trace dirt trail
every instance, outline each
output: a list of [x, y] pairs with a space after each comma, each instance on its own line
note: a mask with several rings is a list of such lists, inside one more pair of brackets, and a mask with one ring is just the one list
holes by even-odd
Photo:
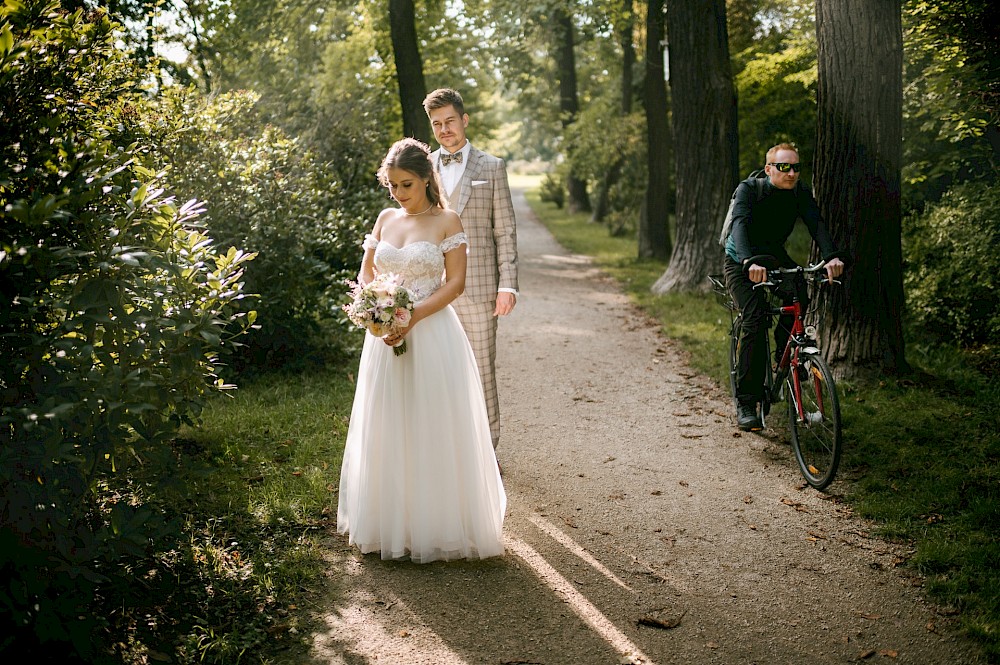
[[[870, 536], [868, 526], [835, 498], [804, 488], [788, 447], [765, 436], [736, 435], [726, 395], [686, 367], [678, 350], [586, 258], [567, 254], [536, 221], [517, 192], [521, 298], [514, 314], [501, 322], [498, 361], [502, 415], [499, 455], [510, 502], [505, 528], [509, 554], [494, 560], [424, 565], [382, 561], [375, 555], [361, 556], [335, 534], [329, 539], [331, 593], [316, 600], [320, 624], [306, 662], [336, 664], [531, 665], [651, 663], [849, 663], [854, 661], [950, 665], [982, 662], [975, 646], [955, 632], [954, 620], [923, 600], [919, 581], [895, 567], [908, 553]], [[659, 628], [643, 624], [643, 618], [661, 622]]]

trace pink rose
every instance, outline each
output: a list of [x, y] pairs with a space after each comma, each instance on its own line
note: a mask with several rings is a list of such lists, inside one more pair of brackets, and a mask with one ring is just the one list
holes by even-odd
[[411, 312], [406, 308], [400, 307], [395, 309], [394, 314], [394, 320], [397, 325], [404, 327], [408, 325], [411, 319]]

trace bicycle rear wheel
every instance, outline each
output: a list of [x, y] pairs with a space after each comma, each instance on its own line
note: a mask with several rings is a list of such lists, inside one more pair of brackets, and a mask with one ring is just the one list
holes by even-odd
[[[832, 482], [838, 469], [842, 450], [842, 433], [839, 401], [834, 380], [825, 360], [819, 354], [802, 352], [799, 356], [799, 375], [800, 391], [795, 391], [794, 378], [791, 374], [786, 380], [789, 421], [792, 444], [799, 467], [808, 484], [821, 491]], [[800, 399], [804, 417], [800, 418], [797, 406]]]

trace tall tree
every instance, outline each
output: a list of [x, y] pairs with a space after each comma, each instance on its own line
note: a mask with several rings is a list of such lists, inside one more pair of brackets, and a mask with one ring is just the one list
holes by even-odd
[[677, 173], [676, 238], [668, 268], [653, 286], [653, 292], [705, 290], [708, 286], [707, 274], [718, 269], [720, 254], [717, 242], [719, 228], [726, 212], [731, 193], [737, 182], [738, 148], [736, 98], [729, 56], [725, 0], [707, 0], [703, 2], [669, 2], [667, 9], [670, 75], [673, 106], [674, 149]]
[[[559, 83], [560, 115], [564, 130], [575, 122], [579, 111], [575, 51], [575, 41], [573, 20], [563, 3], [558, 2], [553, 9], [552, 17], [555, 30], [555, 56]], [[570, 211], [590, 211], [591, 208], [588, 195], [586, 181], [570, 172], [567, 183], [568, 193], [568, 207]]]
[[422, 105], [423, 100], [427, 93], [415, 24], [415, 10], [413, 0], [389, 0], [390, 31], [397, 76], [403, 121], [403, 132], [405, 136], [414, 137], [426, 143], [430, 142], [431, 133], [428, 119]]
[[902, 45], [901, 0], [816, 0], [818, 51], [818, 122], [815, 189], [823, 214], [839, 247], [847, 253], [850, 263], [842, 289], [822, 289], [819, 306], [828, 315], [820, 331], [823, 348], [842, 374], [849, 375], [905, 371], [907, 367], [902, 330], [903, 290], [900, 192], [902, 149]]
[[648, 0], [646, 19], [646, 42], [644, 76], [644, 88], [648, 150], [648, 179], [645, 200], [641, 210], [638, 231], [638, 257], [666, 259], [671, 253], [671, 242], [668, 229], [671, 160], [663, 158], [670, 153], [671, 142], [664, 65], [664, 41], [665, 33], [664, 0]]
[[[620, 0], [614, 3], [615, 15], [612, 19], [613, 28], [618, 38], [622, 56], [622, 68], [620, 84], [620, 105], [622, 119], [632, 113], [634, 77], [634, 69], [636, 58], [634, 42], [634, 33], [635, 17], [631, 0]], [[620, 179], [625, 158], [620, 152], [617, 157], [611, 161], [604, 176], [598, 186], [597, 199], [594, 205], [592, 221], [599, 222], [604, 220], [610, 210], [610, 190]]]

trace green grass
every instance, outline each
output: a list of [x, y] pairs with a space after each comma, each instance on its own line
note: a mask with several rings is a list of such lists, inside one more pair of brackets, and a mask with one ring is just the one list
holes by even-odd
[[186, 428], [174, 444], [174, 463], [155, 467], [171, 469], [174, 481], [167, 495], [145, 497], [151, 505], [158, 505], [173, 518], [174, 527], [158, 544], [161, 550], [153, 570], [144, 574], [141, 603], [124, 616], [123, 623], [131, 623], [130, 644], [118, 648], [128, 662], [146, 662], [144, 653], [173, 654], [181, 663], [285, 663], [286, 649], [297, 644], [304, 632], [299, 604], [320, 587], [324, 569], [319, 537], [335, 524], [335, 497], [354, 388], [346, 369], [307, 376], [265, 376], [209, 403], [198, 428]]
[[[916, 371], [910, 376], [868, 384], [841, 384], [846, 448], [840, 476], [844, 481], [833, 486], [858, 514], [876, 522], [881, 537], [913, 545], [915, 553], [904, 565], [926, 577], [926, 588], [940, 605], [959, 611], [966, 631], [980, 640], [991, 663], [1000, 661], [1000, 487], [1000, 386], [971, 368], [968, 356], [957, 350], [910, 343], [907, 354]], [[730, 317], [711, 295], [673, 294], [654, 296], [649, 289], [666, 268], [666, 263], [637, 259], [636, 242], [633, 238], [610, 237], [606, 226], [590, 223], [586, 215], [571, 215], [539, 200], [537, 193], [528, 192], [529, 204], [561, 244], [571, 251], [593, 257], [597, 265], [618, 280], [636, 304], [661, 322], [665, 335], [681, 342], [694, 368], [712, 377], [722, 386], [727, 385], [726, 335]], [[800, 232], [789, 243], [795, 257], [806, 260], [809, 237]]]

